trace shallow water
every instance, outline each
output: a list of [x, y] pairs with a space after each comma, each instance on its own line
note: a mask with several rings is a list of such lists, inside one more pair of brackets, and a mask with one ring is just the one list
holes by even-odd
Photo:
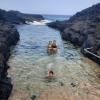
[[[21, 25], [17, 27], [20, 34], [20, 40], [18, 44], [14, 50], [12, 51], [12, 55], [9, 61], [9, 64], [11, 67], [9, 71], [9, 76], [11, 76], [13, 81], [14, 86], [13, 97], [15, 96], [17, 98], [18, 98], [18, 94], [17, 97], [16, 96], [16, 92], [23, 91], [21, 92], [26, 92], [22, 94], [22, 98], [23, 96], [23, 95], [28, 94], [28, 99], [25, 100], [30, 100], [29, 98], [33, 95], [39, 95], [42, 91], [50, 89], [50, 87], [56, 88], [57, 87], [61, 86], [68, 87], [74, 94], [77, 90], [78, 91], [83, 94], [85, 92], [79, 88], [78, 87], [82, 84], [84, 85], [88, 83], [94, 86], [96, 85], [99, 86], [100, 81], [98, 77], [97, 76], [100, 72], [100, 66], [96, 64], [92, 61], [87, 58], [83, 57], [81, 53], [79, 48], [76, 48], [68, 42], [62, 41], [61, 37], [59, 32], [50, 28], [46, 26], [25, 25]], [[48, 43], [49, 40], [56, 40], [59, 48], [58, 51], [59, 52], [55, 55], [48, 55], [47, 52], [46, 47]], [[49, 70], [53, 70], [54, 72], [54, 77], [52, 80], [48, 80], [46, 77]], [[21, 100], [23, 99], [19, 99], [17, 100]]]

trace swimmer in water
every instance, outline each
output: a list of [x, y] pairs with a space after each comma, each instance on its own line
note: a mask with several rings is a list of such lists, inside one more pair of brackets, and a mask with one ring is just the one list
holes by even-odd
[[56, 40], [53, 40], [52, 47], [52, 49], [53, 53], [57, 53], [57, 47]]
[[51, 69], [48, 73], [48, 78], [52, 78], [54, 75], [54, 73]]
[[50, 54], [52, 54], [52, 41], [49, 41], [47, 48], [47, 52]]

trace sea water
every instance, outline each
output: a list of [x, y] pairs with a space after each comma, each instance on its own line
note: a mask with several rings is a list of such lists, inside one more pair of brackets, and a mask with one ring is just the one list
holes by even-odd
[[[9, 75], [12, 79], [12, 82], [14, 85], [13, 91], [11, 97], [12, 99], [10, 100], [16, 100], [13, 98], [22, 98], [26, 95], [28, 95], [27, 99], [25, 100], [31, 100], [28, 98], [31, 98], [33, 94], [38, 95], [42, 92], [42, 91], [47, 90], [51, 87], [53, 87], [53, 88], [61, 86], [62, 84], [66, 87], [69, 87], [73, 92], [77, 92], [77, 88], [72, 88], [71, 83], [75, 84], [78, 87], [82, 82], [85, 83], [94, 84], [99, 82], [99, 80], [97, 77], [97, 75], [100, 71], [100, 69], [97, 64], [86, 58], [80, 53], [80, 49], [75, 47], [69, 42], [64, 41], [61, 39], [60, 32], [49, 27], [43, 24], [44, 25], [38, 24], [39, 25], [32, 23], [34, 24], [28, 25], [21, 25], [17, 26], [17, 28], [20, 34], [20, 40], [15, 48], [12, 52], [12, 56], [10, 57], [9, 64], [11, 67], [9, 71]], [[56, 40], [58, 46], [58, 50], [57, 54], [53, 55], [48, 55], [47, 50], [47, 45], [49, 41], [54, 41], [52, 40]], [[66, 16], [57, 16], [44, 15], [45, 19], [51, 21], [68, 19], [70, 17]], [[54, 73], [54, 79], [50, 81], [46, 79], [47, 74], [51, 69]], [[17, 94], [20, 93], [21, 95], [21, 97]], [[79, 91], [83, 93], [81, 90], [78, 90]], [[21, 100], [23, 99], [19, 99], [17, 100]]]

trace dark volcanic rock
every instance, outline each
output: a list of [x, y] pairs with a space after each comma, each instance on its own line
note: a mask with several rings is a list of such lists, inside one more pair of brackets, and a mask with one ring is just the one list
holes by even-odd
[[43, 16], [38, 14], [23, 14], [22, 16], [25, 20], [26, 21], [31, 21], [29, 22], [36, 21], [44, 20]]
[[11, 79], [10, 78], [6, 78], [0, 81], [0, 100], [8, 100], [8, 98], [10, 95], [12, 88]]
[[61, 31], [61, 36], [62, 34], [63, 39], [71, 41], [73, 44], [81, 46], [82, 50], [83, 51], [85, 50], [82, 49], [86, 48], [88, 48], [93, 47], [92, 52], [93, 53], [94, 53], [99, 56], [100, 56], [100, 2], [99, 4], [93, 5], [93, 6], [82, 11], [77, 13], [68, 20], [66, 21], [58, 21], [50, 23], [47, 25], [53, 28], [57, 29]]
[[9, 67], [7, 64], [8, 59], [10, 55], [10, 47], [16, 44], [19, 39], [19, 35], [16, 29], [13, 25], [6, 23], [0, 23], [0, 100], [7, 100], [11, 92], [12, 88], [11, 79], [7, 77], [7, 71]]
[[55, 21], [57, 22], [52, 22], [47, 24], [48, 26], [59, 30], [62, 32], [65, 28], [66, 28], [67, 24], [66, 22], [68, 21]]
[[0, 9], [0, 21], [8, 22], [14, 24], [25, 24], [26, 21], [32, 21], [37, 20], [35, 21], [39, 20], [37, 21], [42, 20], [44, 19], [42, 15], [34, 14], [25, 14], [18, 11], [12, 11], [14, 10], [8, 11], [7, 11]]

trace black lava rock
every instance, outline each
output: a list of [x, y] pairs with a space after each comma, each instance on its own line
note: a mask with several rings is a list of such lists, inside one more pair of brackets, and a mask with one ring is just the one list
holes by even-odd
[[[93, 47], [92, 51], [91, 52], [99, 56], [100, 56], [100, 2], [99, 4], [93, 5], [93, 6], [81, 11], [82, 12], [79, 12], [74, 15], [68, 20], [62, 21], [58, 21], [47, 24], [50, 27], [57, 29], [61, 31], [61, 35], [63, 39], [71, 42], [75, 45], [76, 45], [80, 46], [82, 50], [81, 50], [84, 55], [84, 48], [88, 48]], [[98, 63], [97, 59], [99, 58], [94, 58], [96, 62], [97, 61]], [[91, 58], [90, 56], [89, 56], [88, 54], [89, 58]], [[94, 56], [91, 57], [93, 58]]]

